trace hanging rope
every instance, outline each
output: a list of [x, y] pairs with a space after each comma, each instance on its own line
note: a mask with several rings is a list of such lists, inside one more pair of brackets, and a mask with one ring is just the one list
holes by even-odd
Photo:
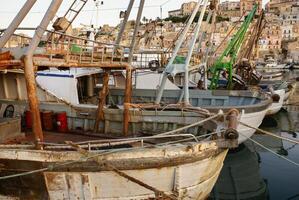
[[287, 158], [281, 155], [280, 155], [274, 151], [260, 143], [256, 141], [251, 138], [247, 137], [248, 136], [241, 134], [243, 133], [239, 133], [248, 139], [249, 140], [261, 147], [277, 156], [287, 161], [292, 164], [294, 164], [294, 165], [299, 167], [299, 163], [298, 163]]
[[228, 38], [231, 34], [233, 31], [241, 21], [241, 19], [245, 16], [245, 12], [243, 12], [243, 14], [231, 29], [225, 37], [221, 42], [214, 52], [214, 56], [220, 48]]
[[256, 130], [267, 135], [271, 135], [270, 136], [278, 138], [292, 143], [299, 144], [299, 141], [288, 138], [287, 137], [279, 136], [270, 132], [257, 128], [251, 126], [242, 122], [239, 123], [249, 128], [255, 129]]

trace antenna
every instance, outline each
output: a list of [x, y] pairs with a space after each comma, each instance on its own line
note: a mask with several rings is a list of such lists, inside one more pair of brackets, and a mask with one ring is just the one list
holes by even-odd
[[104, 1], [96, 0], [94, 0], [96, 8], [96, 27], [94, 28], [99, 28], [99, 9], [100, 5], [104, 5]]

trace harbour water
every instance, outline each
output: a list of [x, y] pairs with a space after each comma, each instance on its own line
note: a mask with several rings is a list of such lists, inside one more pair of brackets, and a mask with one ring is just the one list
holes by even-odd
[[[251, 199], [261, 200], [265, 199], [276, 200], [299, 200], [299, 166], [285, 160], [279, 157], [265, 148], [269, 149], [280, 155], [284, 156], [290, 160], [299, 163], [299, 145], [278, 139], [271, 136], [260, 134], [256, 134], [251, 138], [261, 145], [248, 141], [237, 149], [233, 151], [230, 151], [224, 163], [224, 167], [209, 199], [245, 199]], [[278, 135], [298, 140], [299, 136], [299, 87], [298, 83], [295, 91], [291, 97], [289, 104], [292, 104], [286, 107], [275, 115], [266, 118], [262, 124], [261, 129], [274, 133]], [[295, 78], [299, 76], [299, 70], [287, 72], [285, 79]]]

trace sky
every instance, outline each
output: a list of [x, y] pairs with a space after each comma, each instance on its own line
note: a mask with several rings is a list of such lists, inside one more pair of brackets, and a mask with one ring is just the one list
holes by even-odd
[[[120, 11], [124, 11], [129, 3], [129, 0], [103, 0], [104, 4], [99, 6], [99, 17], [98, 22], [99, 26], [105, 24], [115, 25], [120, 22], [119, 15]], [[154, 19], [161, 16], [160, 8], [162, 7], [162, 17], [166, 18], [169, 10], [178, 9], [182, 3], [191, 1], [189, 0], [146, 0], [143, 16], [149, 19]], [[26, 1], [27, 0], [0, 0], [5, 3], [0, 7], [0, 29], [6, 28]], [[35, 5], [19, 27], [36, 27], [40, 22], [44, 14], [51, 2], [51, 0], [37, 0]], [[88, 0], [88, 2], [75, 21], [72, 27], [78, 27], [82, 24], [89, 25], [93, 24], [96, 25], [97, 8], [96, 8], [94, 0]], [[66, 11], [70, 6], [73, 0], [64, 0], [56, 16], [63, 16]], [[131, 19], [136, 17], [139, 4], [140, 0], [135, 0], [134, 8], [131, 15]], [[267, 0], [263, 0], [265, 5]]]

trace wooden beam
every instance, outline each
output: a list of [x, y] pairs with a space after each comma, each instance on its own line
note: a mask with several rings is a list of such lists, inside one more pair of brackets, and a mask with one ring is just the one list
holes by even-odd
[[24, 76], [25, 74], [27, 92], [29, 105], [31, 113], [32, 119], [32, 128], [34, 135], [37, 149], [41, 149], [42, 148], [39, 144], [39, 142], [43, 142], [44, 139], [43, 136], [41, 121], [40, 114], [39, 105], [39, 101], [37, 95], [37, 91], [35, 79], [35, 75], [34, 66], [32, 65], [32, 61], [29, 56], [25, 56], [24, 59], [24, 65], [26, 66], [24, 69]]
[[55, 67], [59, 67], [78, 68], [86, 68], [90, 67], [94, 68], [111, 69], [124, 69], [129, 68], [132, 66], [127, 63], [123, 62], [104, 62], [84, 63], [80, 63], [75, 61], [65, 62], [65, 60], [63, 59], [55, 59], [51, 60], [47, 58], [38, 57], [34, 57], [33, 60], [34, 65], [36, 66]]
[[97, 132], [98, 132], [100, 122], [103, 121], [104, 121], [104, 114], [103, 110], [106, 103], [106, 99], [108, 94], [109, 87], [108, 89], [109, 77], [109, 71], [105, 71], [103, 77], [103, 85], [102, 89], [99, 93], [99, 101], [97, 111], [95, 124], [94, 129], [95, 134]]
[[124, 106], [124, 110], [123, 119], [124, 117], [123, 124], [123, 131], [125, 136], [128, 136], [129, 127], [130, 115], [129, 111], [130, 107], [132, 91], [132, 70], [131, 68], [127, 68], [126, 71], [126, 84], [125, 93]]

